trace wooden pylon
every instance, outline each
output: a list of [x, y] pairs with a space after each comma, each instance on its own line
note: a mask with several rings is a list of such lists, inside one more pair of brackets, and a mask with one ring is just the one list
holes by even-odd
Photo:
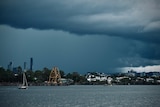
[[51, 71], [50, 73], [49, 80], [49, 84], [58, 85], [56, 84], [61, 84], [61, 77], [58, 67], [54, 67]]

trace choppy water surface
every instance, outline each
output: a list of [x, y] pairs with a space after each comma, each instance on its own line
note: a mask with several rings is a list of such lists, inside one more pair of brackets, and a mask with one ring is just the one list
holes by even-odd
[[160, 86], [149, 86], [151, 85], [146, 86], [138, 85], [140, 86], [135, 85], [131, 86], [117, 86], [119, 85], [111, 86], [86, 86], [76, 85], [74, 86], [32, 86], [28, 88], [30, 89], [25, 90], [21, 90], [16, 87], [12, 86], [12, 87], [5, 86], [1, 86], [0, 89], [0, 106], [3, 107], [160, 107]]

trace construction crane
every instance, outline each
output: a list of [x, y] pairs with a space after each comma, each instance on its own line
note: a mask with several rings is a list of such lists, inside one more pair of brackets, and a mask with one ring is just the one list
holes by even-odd
[[58, 67], [53, 67], [53, 68], [50, 73], [49, 80], [49, 84], [54, 85], [59, 85], [63, 82], [61, 82], [61, 77]]

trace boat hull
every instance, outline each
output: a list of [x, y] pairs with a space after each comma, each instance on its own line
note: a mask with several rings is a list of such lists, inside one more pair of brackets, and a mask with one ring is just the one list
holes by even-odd
[[27, 89], [29, 87], [25, 86], [19, 86], [18, 89]]

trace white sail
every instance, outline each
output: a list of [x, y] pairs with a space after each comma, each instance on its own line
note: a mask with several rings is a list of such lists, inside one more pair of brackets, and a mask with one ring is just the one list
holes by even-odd
[[20, 89], [27, 89], [28, 87], [27, 79], [24, 71], [23, 74], [23, 84], [18, 87]]

